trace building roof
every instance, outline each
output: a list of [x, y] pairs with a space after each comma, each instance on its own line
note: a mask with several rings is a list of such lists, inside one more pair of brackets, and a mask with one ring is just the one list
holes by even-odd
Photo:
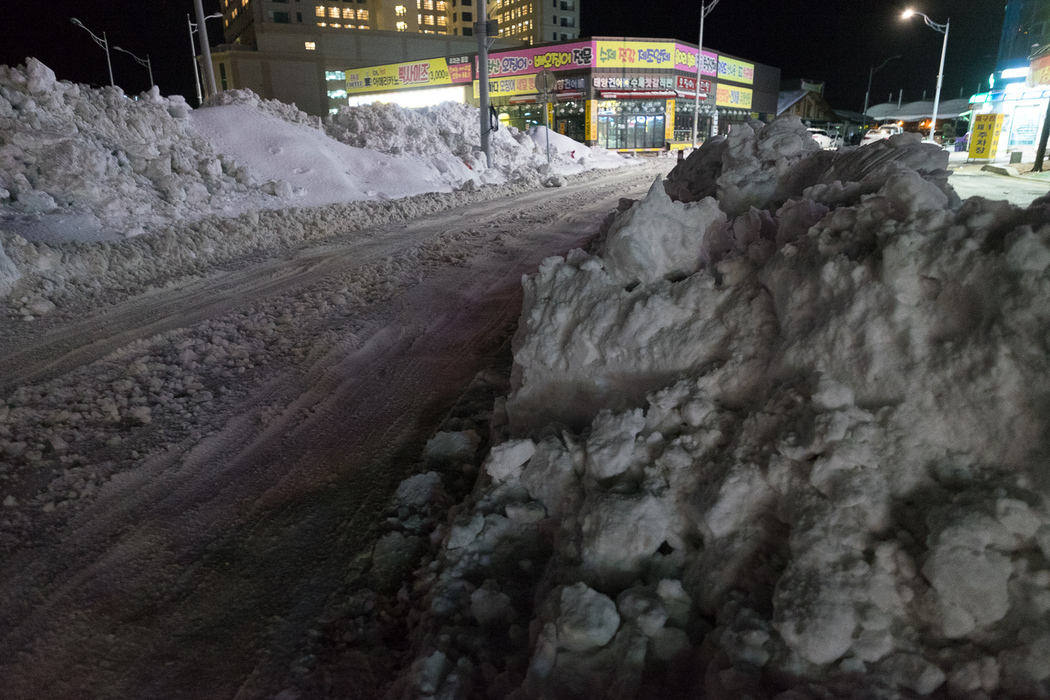
[[[892, 103], [883, 103], [869, 107], [867, 113], [872, 119], [881, 120], [918, 121], [932, 117], [933, 107], [933, 100], [916, 101], [899, 105]], [[938, 118], [951, 119], [970, 111], [969, 98], [943, 100], [938, 107]]]
[[781, 114], [804, 97], [810, 91], [804, 90], [791, 90], [778, 92], [777, 115]]

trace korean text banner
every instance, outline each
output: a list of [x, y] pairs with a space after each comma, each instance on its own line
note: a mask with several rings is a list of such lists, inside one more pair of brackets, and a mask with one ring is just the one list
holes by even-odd
[[726, 80], [748, 84], [753, 84], [754, 78], [754, 65], [749, 63], [721, 56], [720, 55], [718, 63], [718, 76], [719, 80]]
[[[680, 44], [675, 44], [674, 48], [675, 54], [675, 68], [679, 70], [689, 71], [695, 74], [696, 68], [696, 60], [697, 50], [691, 47]], [[712, 52], [704, 51], [702, 55], [703, 59], [701, 67], [701, 75], [716, 76], [717, 72], [718, 56]]]
[[717, 97], [716, 102], [717, 106], [732, 107], [743, 109], [750, 110], [752, 106], [753, 92], [750, 88], [739, 87], [721, 84], [717, 85]]
[[625, 41], [595, 41], [595, 67], [604, 68], [631, 68], [638, 69], [661, 68], [674, 68], [676, 55], [675, 44], [663, 42]]
[[462, 63], [450, 67], [445, 57], [426, 60], [376, 66], [346, 71], [346, 89], [348, 94], [364, 93], [412, 87], [435, 86], [468, 83], [471, 78], [468, 63], [464, 72]]
[[1004, 119], [1004, 114], [986, 113], [974, 115], [968, 152], [969, 158], [991, 159], [997, 155], [999, 139]]
[[1030, 86], [1050, 84], [1050, 56], [1045, 56], [1030, 62], [1029, 73], [1027, 83]]
[[540, 48], [495, 53], [489, 55], [489, 77], [493, 78], [533, 73], [537, 73], [544, 69], [553, 71], [577, 69], [591, 67], [593, 59], [593, 46], [591, 41]]
[[[489, 91], [491, 96], [512, 96], [538, 93], [538, 89], [536, 85], [536, 74], [521, 76], [490, 79], [489, 84]], [[475, 99], [480, 96], [479, 81], [473, 81]]]

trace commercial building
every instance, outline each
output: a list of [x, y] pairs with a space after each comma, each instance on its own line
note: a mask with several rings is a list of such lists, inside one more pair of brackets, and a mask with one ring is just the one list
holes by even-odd
[[[655, 150], [690, 141], [697, 98], [700, 106], [699, 134], [728, 133], [729, 125], [751, 117], [768, 120], [776, 115], [780, 69], [709, 51], [698, 52], [696, 46], [669, 39], [597, 38], [522, 48], [494, 50], [489, 57], [489, 96], [502, 122], [522, 129], [549, 121], [553, 129], [579, 141], [618, 150]], [[445, 94], [475, 104], [479, 94], [476, 57], [468, 53], [421, 61], [382, 65], [345, 71], [347, 100], [354, 103], [379, 99], [407, 104], [425, 91], [446, 90]], [[553, 74], [553, 89], [545, 95], [541, 93], [543, 70]], [[698, 54], [701, 62], [699, 87], [696, 79]]]

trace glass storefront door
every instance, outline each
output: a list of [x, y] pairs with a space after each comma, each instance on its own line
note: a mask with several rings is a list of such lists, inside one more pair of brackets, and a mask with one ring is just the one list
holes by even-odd
[[610, 149], [629, 149], [664, 148], [666, 139], [665, 124], [665, 116], [666, 100], [608, 100], [598, 102], [598, 145]]

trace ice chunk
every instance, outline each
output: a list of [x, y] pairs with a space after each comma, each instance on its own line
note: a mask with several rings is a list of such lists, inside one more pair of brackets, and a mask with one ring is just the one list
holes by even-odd
[[582, 582], [562, 588], [560, 599], [560, 613], [557, 620], [557, 641], [560, 648], [572, 651], [586, 651], [606, 645], [614, 636], [620, 624], [620, 617], [616, 610], [616, 605], [609, 597], [589, 587]]
[[531, 439], [514, 439], [497, 446], [492, 449], [484, 464], [485, 471], [497, 482], [503, 482], [521, 477], [522, 468], [532, 457], [536, 450], [536, 444]]

